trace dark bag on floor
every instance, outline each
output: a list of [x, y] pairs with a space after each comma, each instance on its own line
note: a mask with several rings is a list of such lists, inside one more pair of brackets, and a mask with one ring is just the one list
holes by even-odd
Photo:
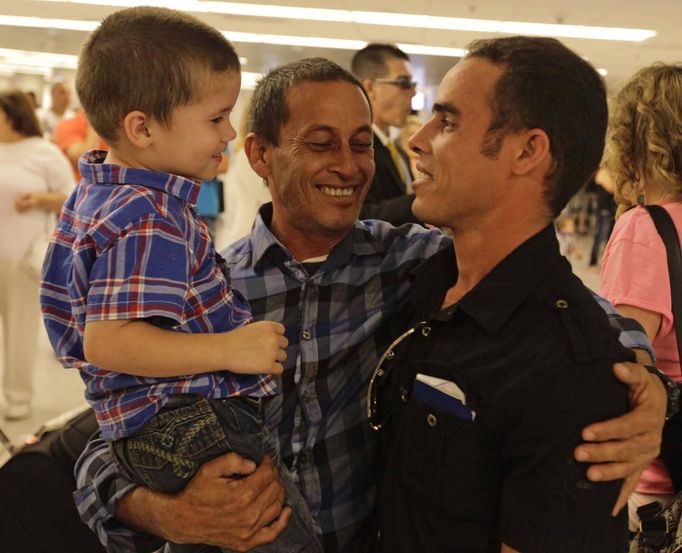
[[44, 434], [38, 443], [22, 447], [0, 470], [0, 552], [7, 553], [98, 553], [105, 551], [96, 536], [80, 520], [72, 495], [75, 489], [74, 465], [90, 436], [97, 428], [94, 412], [90, 408], [72, 418], [62, 427]]

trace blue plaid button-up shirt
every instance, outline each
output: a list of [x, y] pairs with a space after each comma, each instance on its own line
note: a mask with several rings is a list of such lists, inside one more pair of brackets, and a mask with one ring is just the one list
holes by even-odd
[[[284, 322], [290, 343], [284, 373], [279, 380], [281, 393], [266, 400], [266, 424], [272, 432], [284, 462], [293, 470], [322, 538], [326, 552], [362, 553], [369, 551], [374, 537], [372, 518], [374, 508], [378, 445], [375, 433], [369, 429], [365, 408], [368, 384], [379, 355], [408, 320], [408, 311], [404, 311], [411, 286], [410, 271], [442, 247], [452, 247], [452, 242], [438, 232], [408, 225], [396, 228], [379, 221], [357, 222], [346, 237], [311, 275], [305, 265], [296, 261], [268, 229], [272, 207], [266, 204], [257, 219], [252, 234], [225, 251], [234, 286], [249, 299], [254, 319], [269, 319]], [[114, 520], [114, 503], [134, 486], [119, 476], [103, 440], [92, 440], [79, 461], [77, 501], [82, 518], [112, 551], [151, 551], [162, 546], [159, 540], [132, 532]], [[631, 347], [648, 343], [642, 332], [636, 329], [620, 335]]]
[[244, 395], [262, 396], [275, 392], [275, 381], [267, 375], [238, 375], [226, 371], [167, 378], [148, 378], [107, 371], [86, 362], [83, 350], [83, 332], [87, 322], [106, 320], [144, 320], [168, 330], [190, 333], [226, 332], [250, 321], [249, 306], [241, 294], [231, 289], [228, 270], [223, 259], [217, 255], [205, 225], [200, 222], [194, 205], [199, 191], [199, 182], [164, 173], [103, 164], [106, 152], [94, 151], [83, 155], [79, 165], [82, 181], [64, 205], [47, 254], [41, 286], [41, 304], [45, 323], [51, 343], [64, 367], [79, 369], [86, 386], [86, 398], [94, 408], [103, 436], [110, 441], [132, 434], [162, 407], [171, 395], [191, 393], [216, 398]]

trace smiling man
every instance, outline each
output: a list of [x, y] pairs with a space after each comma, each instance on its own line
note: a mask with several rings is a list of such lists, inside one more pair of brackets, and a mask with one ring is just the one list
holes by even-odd
[[416, 270], [412, 298], [415, 309], [415, 332], [394, 350], [391, 364], [379, 375], [391, 382], [375, 402], [375, 426], [382, 424], [388, 433], [385, 469], [379, 500], [382, 552], [553, 553], [620, 553], [627, 550], [628, 535], [625, 512], [611, 516], [619, 490], [619, 482], [593, 483], [587, 478], [585, 466], [574, 462], [574, 449], [582, 442], [581, 429], [587, 424], [627, 411], [627, 391], [612, 374], [612, 363], [629, 360], [631, 353], [622, 347], [599, 306], [560, 253], [552, 222], [573, 194], [595, 173], [602, 155], [607, 115], [606, 95], [602, 79], [589, 64], [554, 39], [513, 37], [472, 43], [467, 56], [446, 74], [438, 89], [431, 119], [410, 139], [411, 146], [419, 155], [420, 178], [415, 184], [414, 213], [428, 223], [453, 229], [456, 261], [442, 251]]

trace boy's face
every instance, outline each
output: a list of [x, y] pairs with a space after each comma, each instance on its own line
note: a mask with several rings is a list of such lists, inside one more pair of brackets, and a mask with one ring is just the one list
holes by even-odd
[[192, 103], [178, 107], [172, 113], [170, 125], [167, 127], [157, 121], [151, 123], [154, 141], [153, 153], [157, 161], [152, 169], [204, 181], [214, 178], [228, 142], [235, 138], [236, 133], [229, 119], [240, 89], [241, 77], [239, 71], [226, 71], [212, 76], [203, 83], [200, 92]]

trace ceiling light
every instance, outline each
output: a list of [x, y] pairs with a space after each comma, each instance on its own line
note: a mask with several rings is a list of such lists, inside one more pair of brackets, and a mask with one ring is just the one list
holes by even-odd
[[23, 74], [40, 75], [47, 79], [49, 79], [52, 75], [52, 68], [43, 66], [28, 65], [3, 61], [0, 60], [0, 75], [8, 76], [12, 76], [18, 73]]
[[95, 21], [88, 21], [64, 19], [55, 19], [35, 17], [18, 16], [0, 15], [0, 25], [5, 26], [30, 27], [35, 28], [53, 28], [67, 30], [90, 32], [99, 26], [99, 22]]
[[[246, 16], [354, 23], [374, 25], [421, 28], [490, 33], [515, 34], [605, 40], [614, 40], [640, 42], [656, 35], [655, 31], [651, 30], [613, 27], [601, 27], [581, 25], [553, 24], [445, 17], [411, 14], [307, 8], [288, 6], [207, 1], [199, 3], [202, 11]], [[87, 0], [71, 0], [85, 3]]]
[[[166, 6], [187, 11], [217, 13], [257, 17], [292, 19], [404, 27], [490, 33], [515, 34], [587, 39], [641, 42], [656, 35], [654, 30], [626, 28], [507, 21], [431, 16], [427, 15], [297, 7], [293, 6], [190, 0], [147, 0], [146, 4]], [[46, 1], [65, 1], [71, 3], [105, 5], [123, 7], [138, 5], [130, 0], [42, 0]]]
[[255, 87], [258, 81], [263, 76], [262, 73], [252, 72], [241, 72], [241, 89], [246, 90], [253, 90]]
[[[5, 74], [25, 73], [42, 75], [50, 77], [54, 68], [60, 68], [77, 69], [77, 55], [58, 54], [47, 52], [18, 50], [0, 48], [0, 73]], [[241, 75], [242, 83], [242, 89], [253, 89], [256, 83], [261, 77], [262, 73], [242, 71]], [[245, 59], [243, 63], [247, 63]]]
[[[238, 43], [260, 43], [267, 44], [297, 46], [315, 48], [358, 50], [367, 45], [366, 41], [318, 37], [248, 33], [228, 31], [221, 31], [230, 41]], [[73, 30], [92, 31], [98, 26], [100, 22], [11, 16], [0, 16], [0, 26], [17, 26]], [[460, 48], [455, 48], [409, 44], [398, 44], [399, 47], [409, 54], [417, 54], [434, 56], [461, 57], [466, 51]]]
[[59, 54], [47, 52], [8, 49], [0, 48], [0, 62], [27, 66], [75, 69], [77, 66], [77, 55]]
[[222, 31], [225, 37], [232, 42], [258, 43], [282, 45], [323, 48], [356, 50], [362, 48], [367, 44], [365, 41], [315, 37], [310, 37], [286, 35], [279, 35]]

